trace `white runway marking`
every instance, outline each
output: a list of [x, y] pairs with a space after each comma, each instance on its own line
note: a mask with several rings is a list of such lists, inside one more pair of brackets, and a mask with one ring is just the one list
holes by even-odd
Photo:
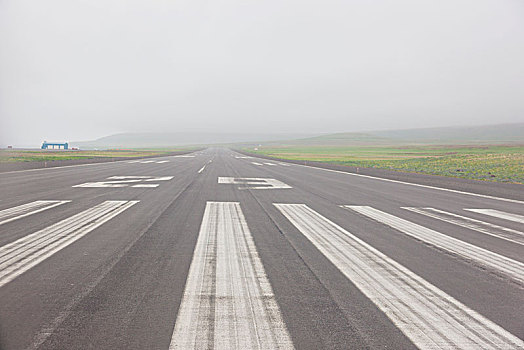
[[98, 205], [57, 223], [49, 227], [19, 239], [0, 248], [0, 287], [11, 281], [23, 273], [74, 242], [111, 219], [138, 202], [139, 201], [106, 201]]
[[407, 235], [429, 244], [457, 255], [465, 259], [498, 272], [520, 283], [524, 283], [524, 263], [514, 260], [468, 243], [422, 226], [381, 211], [371, 207], [363, 206], [343, 206], [393, 228]]
[[286, 166], [290, 166], [290, 164], [284, 163], [278, 163], [279, 165]]
[[207, 202], [198, 238], [186, 283], [184, 293], [178, 313], [169, 349], [247, 349], [293, 349], [293, 345], [283, 320], [271, 286], [259, 257], [252, 237], [239, 204], [235, 202]]
[[188, 158], [192, 158], [196, 156], [194, 155], [175, 155], [177, 156], [173, 156], [173, 157]]
[[352, 234], [319, 214], [303, 204], [275, 204], [285, 217], [306, 237], [359, 289], [420, 349], [524, 349], [524, 342], [498, 325], [463, 304]]
[[143, 161], [139, 160], [135, 160], [127, 162], [130, 163], [136, 163], [145, 164], [152, 163], [161, 164], [166, 163], [171, 161], [168, 160], [163, 160], [159, 161], [155, 160], [147, 160]]
[[235, 156], [236, 159], [250, 159], [254, 157], [246, 156]]
[[264, 162], [264, 164], [271, 166], [276, 166], [276, 164], [267, 162]]
[[198, 172], [199, 174], [203, 172], [206, 166], [205, 164], [199, 171], [198, 169]]
[[512, 221], [519, 223], [524, 223], [524, 216], [516, 214], [504, 212], [502, 211], [490, 209], [465, 209], [465, 210], [482, 214], [500, 218]]
[[262, 166], [263, 164], [256, 162], [250, 162], [253, 164], [258, 166]]
[[241, 190], [250, 189], [288, 189], [292, 188], [292, 187], [278, 180], [270, 178], [244, 178], [222, 177], [218, 177], [218, 184], [232, 184], [241, 185], [243, 186], [238, 188]]
[[420, 208], [404, 207], [404, 209], [424, 215], [460, 226], [473, 230], [518, 244], [524, 245], [524, 232], [522, 232], [471, 218], [433, 208]]
[[159, 186], [159, 184], [143, 184], [143, 182], [149, 182], [166, 181], [171, 180], [174, 176], [163, 176], [159, 177], [151, 176], [113, 176], [106, 179], [110, 181], [90, 182], [72, 186], [78, 188], [113, 188], [126, 187], [149, 188], [154, 188]]
[[41, 212], [48, 209], [70, 202], [70, 200], [40, 200], [36, 201], [0, 211], [0, 225], [34, 214]]

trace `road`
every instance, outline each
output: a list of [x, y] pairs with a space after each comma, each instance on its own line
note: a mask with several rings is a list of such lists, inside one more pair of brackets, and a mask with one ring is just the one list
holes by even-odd
[[0, 174], [0, 349], [349, 349], [515, 349], [524, 348], [524, 201], [436, 188], [248, 157], [227, 149], [207, 149], [189, 155], [14, 172]]

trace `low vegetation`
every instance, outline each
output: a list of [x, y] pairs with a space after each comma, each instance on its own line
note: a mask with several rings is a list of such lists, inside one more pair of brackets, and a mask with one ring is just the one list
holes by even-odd
[[456, 145], [380, 146], [324, 146], [320, 145], [310, 146], [272, 146], [244, 149], [251, 152], [286, 159], [315, 161], [370, 168], [383, 168], [397, 171], [421, 173], [470, 179], [524, 184], [524, 145], [470, 145], [464, 146]]
[[4, 150], [0, 150], [0, 163], [24, 162], [41, 161], [69, 160], [80, 159], [105, 158], [116, 158], [156, 156], [162, 156], [178, 150], [173, 149], [151, 150], [76, 150], [18, 150], [6, 149]]

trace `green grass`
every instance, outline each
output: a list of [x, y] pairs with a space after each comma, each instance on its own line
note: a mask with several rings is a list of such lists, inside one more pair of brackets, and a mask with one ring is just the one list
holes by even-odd
[[157, 156], [162, 156], [178, 150], [173, 149], [151, 150], [106, 150], [100, 151], [78, 150], [66, 150], [11, 150], [7, 149], [5, 150], [0, 150], [0, 163], [26, 162], [39, 161], [69, 160], [80, 159], [86, 159], [110, 157], [114, 158], [125, 157], [134, 157]]
[[524, 146], [502, 145], [462, 146], [458, 145], [426, 145], [422, 146], [300, 146], [278, 147], [262, 147], [255, 151], [251, 149], [244, 149], [247, 151], [285, 159], [317, 161], [366, 168], [383, 168], [397, 171], [421, 173], [479, 180], [524, 184]]

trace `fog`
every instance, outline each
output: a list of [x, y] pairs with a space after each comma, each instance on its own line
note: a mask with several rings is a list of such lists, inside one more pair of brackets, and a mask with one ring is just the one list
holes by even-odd
[[419, 127], [524, 122], [524, 1], [440, 0], [377, 0], [373, 1], [329, 0], [214, 0], [156, 0], [152, 1], [62, 0], [0, 0], [0, 145], [36, 146], [43, 140], [88, 140], [119, 132], [319, 133]]

